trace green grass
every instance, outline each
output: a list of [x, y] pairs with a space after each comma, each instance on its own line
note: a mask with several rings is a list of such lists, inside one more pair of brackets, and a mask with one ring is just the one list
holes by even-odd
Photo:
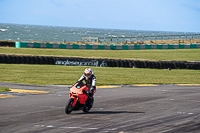
[[[200, 61], [200, 49], [188, 49], [148, 50], [80, 50], [58, 49], [52, 49], [30, 48], [16, 48], [0, 47], [0, 54], [15, 54], [19, 55], [26, 54], [24, 55], [63, 56], [90, 57], [107, 58], [112, 58], [146, 60], [168, 60], [191, 61]], [[174, 69], [170, 71], [162, 69], [137, 69], [129, 68], [91, 67], [93, 70], [97, 78], [97, 85], [112, 85], [135, 84], [200, 84], [200, 70], [192, 70], [178, 69]], [[70, 85], [74, 83], [79, 79], [83, 72], [86, 66], [68, 66], [46, 65], [36, 65], [14, 64], [0, 64], [0, 72], [1, 70], [0, 79], [1, 82], [9, 82], [22, 83], [43, 85], [52, 84], [65, 84]]]
[[172, 61], [170, 60], [187, 61], [200, 61], [200, 49], [169, 49], [163, 50], [165, 49], [159, 50], [152, 50], [154, 49], [148, 50], [80, 50], [60, 49], [52, 49], [32, 48], [16, 48], [4, 47], [0, 47], [0, 54], [18, 54], [35, 55], [39, 55], [58, 56], [64, 56], [89, 57], [108, 58], [116, 58], [127, 59], [146, 60], [154, 60], [158, 61], [161, 60], [165, 60]]
[[[136, 84], [200, 84], [200, 70], [173, 69], [172, 71], [161, 69], [144, 69], [122, 68], [100, 67], [91, 67], [97, 79], [97, 85], [113, 85]], [[36, 65], [14, 64], [0, 64], [0, 68], [1, 74], [0, 76], [1, 82], [12, 82], [19, 83], [36, 84], [40, 85], [55, 84], [65, 84], [70, 85], [74, 83], [79, 79], [83, 72], [86, 66], [69, 66], [47, 65]]]
[[0, 87], [0, 92], [7, 92], [11, 90], [7, 87]]

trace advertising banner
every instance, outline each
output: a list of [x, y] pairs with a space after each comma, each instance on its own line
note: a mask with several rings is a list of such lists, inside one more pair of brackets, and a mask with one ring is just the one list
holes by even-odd
[[61, 59], [57, 59], [55, 62], [55, 65], [59, 65], [70, 66], [96, 66], [103, 67], [107, 67], [107, 62], [102, 60], [86, 59], [79, 59], [81, 58], [77, 59], [73, 58], [69, 59], [65, 59], [59, 58]]

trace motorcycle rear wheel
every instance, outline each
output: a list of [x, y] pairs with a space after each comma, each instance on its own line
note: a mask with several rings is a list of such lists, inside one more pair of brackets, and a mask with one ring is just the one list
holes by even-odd
[[74, 99], [72, 98], [70, 98], [67, 103], [65, 108], [65, 112], [66, 114], [70, 114], [71, 113], [73, 109], [72, 105], [74, 101]]
[[89, 100], [91, 101], [88, 101], [87, 105], [81, 110], [85, 113], [90, 112], [88, 111], [92, 108], [94, 100], [94, 99], [93, 97]]

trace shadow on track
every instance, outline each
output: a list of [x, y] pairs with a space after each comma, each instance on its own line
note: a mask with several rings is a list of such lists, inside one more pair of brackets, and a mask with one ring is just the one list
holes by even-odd
[[[144, 112], [138, 112], [124, 111], [93, 111], [86, 113], [89, 114], [114, 114], [127, 113], [131, 113], [135, 114], [140, 113], [146, 113]], [[79, 113], [82, 114], [86, 114], [84, 113]]]

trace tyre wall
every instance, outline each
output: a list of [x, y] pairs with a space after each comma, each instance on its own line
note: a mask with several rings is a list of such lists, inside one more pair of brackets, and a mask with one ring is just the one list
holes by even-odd
[[129, 60], [122, 60], [108, 59], [104, 59], [84, 58], [79, 58], [65, 57], [61, 57], [41, 56], [25, 56], [5, 55], [0, 55], [0, 63], [3, 64], [39, 64], [44, 65], [42, 64], [57, 65], [76, 66], [90, 66], [109, 67], [116, 67], [135, 68], [143, 68], [162, 69], [194, 69], [199, 70], [200, 68], [200, 62], [196, 62], [178, 61], [149, 61]]
[[45, 64], [54, 65], [55, 63], [55, 57], [51, 57], [39, 56], [22, 56], [6, 55], [0, 55], [0, 63], [5, 64]]
[[0, 46], [7, 47], [15, 47], [15, 42], [2, 41], [0, 41]]

